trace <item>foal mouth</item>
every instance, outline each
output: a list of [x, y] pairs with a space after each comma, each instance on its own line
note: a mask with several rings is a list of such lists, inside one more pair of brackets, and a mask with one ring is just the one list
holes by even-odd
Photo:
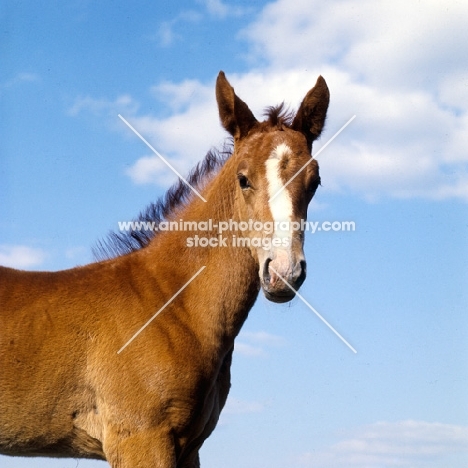
[[295, 292], [291, 291], [292, 290], [284, 291], [276, 291], [272, 292], [267, 289], [266, 287], [262, 287], [262, 289], [266, 298], [270, 301], [276, 303], [285, 303], [291, 301], [295, 296]]

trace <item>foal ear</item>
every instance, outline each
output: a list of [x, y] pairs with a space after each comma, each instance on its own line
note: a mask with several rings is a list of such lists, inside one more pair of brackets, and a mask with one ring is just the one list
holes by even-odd
[[227, 80], [223, 71], [220, 71], [216, 84], [216, 97], [218, 105], [219, 114], [223, 127], [236, 139], [246, 136], [250, 129], [258, 122], [245, 102], [240, 99], [235, 93], [233, 88]]
[[301, 132], [306, 136], [309, 147], [311, 149], [313, 141], [318, 138], [322, 131], [324, 125], [330, 97], [328, 88], [326, 83], [322, 76], [319, 76], [315, 85], [307, 94], [302, 102], [300, 107], [294, 119], [292, 126], [293, 129]]

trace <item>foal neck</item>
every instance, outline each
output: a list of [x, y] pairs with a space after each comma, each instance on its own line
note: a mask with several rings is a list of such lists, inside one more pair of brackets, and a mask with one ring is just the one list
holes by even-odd
[[[147, 248], [143, 249], [146, 266], [152, 270], [157, 282], [165, 284], [168, 278], [172, 279], [172, 288], [176, 291], [186, 283], [204, 266], [203, 270], [184, 291], [182, 300], [191, 305], [183, 312], [190, 315], [198, 333], [206, 335], [202, 338], [225, 347], [232, 346], [233, 340], [238, 333], [257, 297], [260, 287], [258, 272], [258, 264], [247, 247], [233, 247], [231, 231], [220, 234], [213, 227], [213, 231], [195, 230], [178, 230], [165, 232], [155, 237]], [[211, 223], [214, 227], [221, 221], [239, 221], [238, 201], [236, 197], [235, 161], [231, 157], [225, 164], [218, 175], [211, 180], [201, 192], [206, 202], [194, 195], [192, 201], [169, 218], [180, 226], [182, 222]], [[219, 241], [220, 235], [226, 239], [224, 244], [216, 246], [197, 246], [189, 243], [189, 239], [199, 238], [215, 238]]]

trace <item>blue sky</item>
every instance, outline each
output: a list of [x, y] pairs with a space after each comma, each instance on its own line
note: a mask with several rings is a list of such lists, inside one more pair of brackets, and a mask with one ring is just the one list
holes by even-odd
[[[308, 213], [313, 221], [355, 221], [355, 232], [318, 232], [307, 236], [308, 278], [300, 293], [359, 351], [355, 355], [297, 299], [286, 305], [274, 305], [261, 295], [236, 343], [231, 394], [216, 430], [201, 450], [203, 468], [231, 468], [432, 467], [468, 467], [468, 322], [467, 318], [468, 254], [468, 65], [466, 55], [468, 8], [466, 2], [341, 1], [279, 0], [275, 2], [227, 2], [202, 0], [175, 2], [4, 2], [1, 7], [0, 132], [0, 264], [26, 269], [57, 270], [92, 261], [91, 247], [120, 221], [129, 220], [167, 189], [176, 178], [118, 118], [120, 112], [184, 175], [213, 146], [220, 145], [225, 136], [219, 124], [214, 96], [214, 80], [222, 68], [239, 94], [259, 117], [263, 108], [284, 100], [294, 108], [322, 73], [330, 87], [331, 101], [326, 129], [314, 148], [315, 152], [354, 114], [357, 119], [319, 155], [322, 183]], [[0, 457], [1, 467], [76, 467], [77, 460], [44, 461]], [[102, 462], [80, 460], [78, 466], [87, 468], [105, 466]]]

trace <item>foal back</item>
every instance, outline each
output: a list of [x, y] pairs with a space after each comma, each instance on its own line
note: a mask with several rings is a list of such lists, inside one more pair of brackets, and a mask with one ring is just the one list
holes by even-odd
[[101, 444], [77, 427], [75, 419], [78, 413], [91, 412], [95, 403], [92, 388], [86, 375], [89, 342], [92, 337], [92, 325], [95, 321], [93, 292], [97, 285], [90, 284], [86, 267], [60, 272], [27, 272], [0, 267], [0, 392], [0, 452], [8, 454], [34, 455], [62, 453], [66, 456], [88, 456], [103, 457]]

